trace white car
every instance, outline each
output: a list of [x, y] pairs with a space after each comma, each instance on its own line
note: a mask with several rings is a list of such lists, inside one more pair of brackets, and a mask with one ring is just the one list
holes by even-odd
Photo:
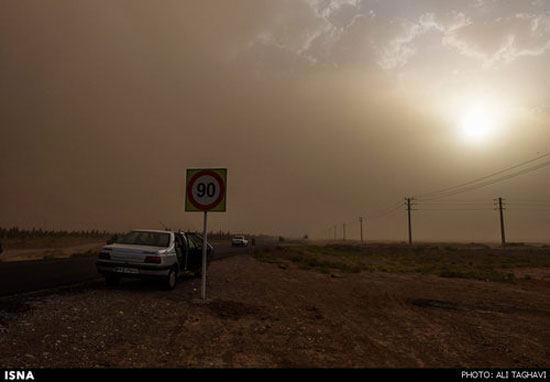
[[232, 238], [232, 246], [248, 246], [248, 240], [242, 235], [237, 235]]
[[[199, 235], [191, 233], [153, 230], [133, 230], [112, 244], [103, 247], [96, 262], [97, 271], [104, 276], [107, 283], [116, 286], [122, 277], [154, 278], [162, 280], [169, 289], [174, 289], [178, 275], [185, 271], [191, 271], [200, 276], [202, 268], [202, 240]], [[207, 257], [207, 265], [210, 260], [214, 249], [208, 242]]]

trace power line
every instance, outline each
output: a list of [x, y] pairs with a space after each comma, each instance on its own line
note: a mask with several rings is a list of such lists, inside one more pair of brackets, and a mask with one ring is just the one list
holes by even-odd
[[372, 219], [377, 219], [391, 215], [399, 211], [401, 209], [395, 208], [390, 211], [386, 212], [382, 214], [372, 216], [368, 215], [367, 218]]
[[431, 203], [445, 203], [449, 202], [454, 203], [478, 203], [487, 203], [487, 199], [478, 199], [474, 200], [468, 199], [467, 200], [463, 199], [446, 199], [445, 201], [439, 202], [428, 202]]
[[539, 205], [545, 205], [550, 206], [550, 201], [544, 201], [530, 202], [518, 201], [514, 200], [512, 203], [520, 205], [532, 206]]
[[480, 203], [482, 202], [474, 203], [459, 203], [453, 202], [455, 203], [439, 202], [426, 202], [426, 203], [421, 201], [421, 205], [438, 207], [436, 206], [445, 206], [466, 207], [471, 207], [482, 206], [487, 205], [488, 202]]
[[[453, 203], [448, 203], [447, 201], [431, 202], [423, 202], [419, 204], [414, 198], [405, 198], [406, 211], [408, 211], [409, 242], [412, 246], [412, 220], [411, 211], [429, 212], [450, 212], [483, 211], [500, 210], [501, 239], [504, 246], [505, 245], [504, 220], [503, 210], [511, 210], [515, 212], [528, 211], [535, 211], [545, 213], [550, 213], [550, 203], [546, 200], [528, 200], [507, 202], [505, 207], [503, 198], [493, 199], [493, 207], [484, 207], [490, 204], [490, 200], [481, 201], [463, 200], [459, 200], [455, 199]], [[369, 219], [376, 219], [376, 218], [390, 215], [402, 210], [403, 202], [399, 201], [391, 206], [384, 209], [379, 210], [381, 213], [377, 215], [370, 215]], [[363, 230], [363, 223], [364, 217], [360, 217], [359, 220], [356, 219], [343, 223], [343, 239], [347, 240], [346, 230], [349, 226], [359, 223], [360, 227], [360, 237], [362, 240]], [[550, 164], [550, 160], [549, 162], [527, 168], [512, 174], [495, 179], [490, 182], [496, 182], [508, 178], [532, 171], [537, 168]], [[337, 239], [336, 230], [336, 225], [334, 225], [334, 239]], [[482, 186], [489, 182], [485, 182], [474, 187]], [[329, 234], [333, 229], [329, 229]]]
[[400, 208], [402, 208], [403, 203], [401, 200], [383, 209], [377, 210], [375, 213], [371, 214], [365, 214], [366, 218], [371, 219], [375, 219], [389, 215], [394, 213]]
[[550, 204], [529, 204], [523, 205], [525, 204], [510, 203], [509, 205], [519, 208], [523, 208], [538, 207], [550, 207]]
[[[432, 200], [439, 199], [474, 190], [491, 185], [522, 175], [529, 173], [550, 165], [550, 160], [492, 179], [494, 177], [550, 156], [550, 151], [535, 158], [507, 168], [486, 176], [455, 186], [423, 194], [410, 198], [406, 198], [406, 204], [408, 213], [409, 227], [409, 243], [412, 244], [411, 221], [411, 211], [472, 211], [491, 210], [494, 208], [484, 208], [487, 202], [482, 200], [450, 200], [435, 202]], [[541, 211], [546, 211], [546, 208], [539, 208], [541, 207], [550, 207], [546, 200], [518, 200], [512, 204], [515, 210], [520, 209], [529, 209], [525, 207], [539, 207], [534, 209]], [[393, 214], [402, 208], [402, 202], [400, 201], [388, 207], [378, 210], [373, 214], [365, 214], [366, 219], [376, 219]], [[418, 200], [424, 205], [431, 208], [411, 208]], [[355, 223], [355, 221], [343, 223], [343, 238], [346, 239], [346, 225]], [[502, 198], [499, 198], [499, 208], [501, 212], [501, 225], [503, 225], [502, 218], [502, 213], [503, 209]], [[439, 206], [452, 207], [457, 208], [439, 208]], [[336, 240], [336, 226], [334, 226], [334, 234]], [[362, 228], [362, 218], [359, 221]]]
[[[550, 157], [550, 152], [548, 152], [535, 158], [521, 163], [507, 168], [483, 177], [461, 184], [443, 189], [422, 194], [416, 196], [414, 197], [418, 199], [439, 197], [438, 194], [446, 194], [454, 190], [460, 189], [466, 186], [473, 185], [483, 180], [488, 179], [525, 165], [539, 160], [546, 157]], [[542, 167], [549, 164], [550, 162], [544, 162]], [[450, 193], [449, 195], [454, 195], [454, 193]]]
[[550, 160], [537, 165], [523, 169], [514, 173], [510, 174], [488, 181], [477, 184], [474, 184], [468, 187], [458, 188], [456, 190], [443, 193], [426, 198], [419, 198], [419, 200], [432, 200], [454, 195], [465, 192], [474, 190], [494, 184], [509, 179], [537, 170], [550, 165]]
[[515, 211], [550, 211], [550, 208], [535, 208], [521, 207], [513, 206], [510, 208], [511, 207], [507, 208], [507, 209]]
[[439, 209], [427, 209], [422, 208], [418, 209], [413, 209], [416, 211], [475, 211], [488, 210], [492, 210], [495, 208], [474, 208], [462, 209], [457, 208], [451, 209], [452, 208], [446, 209], [443, 208]]
[[424, 204], [454, 204], [461, 205], [468, 204], [472, 205], [477, 204], [486, 204], [488, 200], [479, 201], [475, 201], [461, 200], [463, 201], [455, 200], [447, 200], [449, 199], [442, 201], [429, 201], [425, 202], [423, 201]]

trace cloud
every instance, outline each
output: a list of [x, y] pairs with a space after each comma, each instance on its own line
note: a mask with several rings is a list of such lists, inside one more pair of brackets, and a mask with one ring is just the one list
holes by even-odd
[[[86, 227], [89, 221], [98, 221], [104, 228], [120, 230], [163, 222], [171, 226], [192, 229], [201, 225], [200, 216], [181, 213], [185, 168], [222, 166], [230, 169], [229, 207], [227, 214], [212, 216], [213, 228], [294, 235], [337, 222], [378, 205], [388, 205], [410, 192], [434, 184], [455, 184], [475, 172], [499, 168], [504, 151], [510, 161], [549, 142], [542, 122], [545, 109], [540, 109], [541, 122], [521, 130], [525, 139], [472, 154], [453, 147], [453, 137], [433, 114], [433, 95], [424, 89], [448, 78], [449, 69], [462, 69], [456, 58], [476, 64], [502, 47], [501, 33], [508, 28], [518, 28], [499, 57], [537, 55], [547, 39], [548, 21], [543, 10], [515, 5], [513, 12], [495, 14], [493, 8], [470, 8], [465, 1], [450, 2], [437, 0], [391, 1], [252, 0], [192, 2], [170, 1], [157, 3], [99, 0], [36, 2], [0, 1], [0, 60], [2, 64], [0, 101], [0, 172], [6, 186], [0, 192], [0, 199], [5, 201], [0, 224], [38, 225], [46, 215], [52, 228]], [[548, 92], [539, 82], [548, 71], [540, 57], [533, 66], [510, 67], [492, 76], [498, 92], [531, 97], [533, 107], [548, 101]], [[485, 71], [478, 76], [458, 77], [449, 87], [454, 93], [460, 85], [483, 83], [489, 77]], [[492, 39], [484, 35], [501, 18]], [[433, 92], [442, 103], [447, 101], [445, 94]], [[459, 45], [443, 45], [452, 37]], [[395, 237], [400, 238], [402, 230], [396, 225]], [[417, 112], [424, 105], [431, 113]]]
[[[476, 1], [469, 3], [440, 2], [434, 3], [427, 0], [418, 3], [414, 13], [408, 14], [404, 11], [379, 2], [356, 0], [304, 0], [300, 2], [286, 3], [277, 10], [272, 22], [259, 32], [249, 45], [249, 49], [264, 52], [260, 55], [265, 58], [271, 56], [265, 52], [270, 48], [288, 55], [295, 55], [302, 60], [284, 60], [284, 65], [307, 62], [310, 66], [333, 67], [368, 65], [375, 63], [380, 68], [386, 70], [396, 70], [408, 64], [411, 58], [435, 46], [443, 56], [452, 52], [468, 58], [474, 58], [486, 68], [500, 63], [508, 64], [522, 57], [541, 55], [550, 49], [550, 15], [537, 3], [507, 4], [508, 12], [503, 11], [494, 0]], [[427, 43], [422, 39], [427, 35], [438, 36]], [[263, 62], [278, 63], [274, 58]]]
[[359, 6], [361, 5], [361, 0], [305, 0], [314, 11], [317, 17], [325, 20], [335, 27], [344, 27], [350, 24], [352, 20], [359, 10]]
[[484, 66], [488, 67], [503, 63], [508, 64], [522, 57], [531, 56], [540, 56], [550, 49], [550, 14], [535, 14], [519, 13], [512, 16], [500, 18], [484, 22], [472, 23], [446, 33], [442, 41], [444, 46], [457, 50], [460, 54], [480, 60]]

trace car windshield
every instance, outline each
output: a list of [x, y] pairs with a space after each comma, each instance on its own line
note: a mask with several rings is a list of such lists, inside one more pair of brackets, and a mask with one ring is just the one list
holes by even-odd
[[235, 236], [234, 239], [244, 239], [244, 236]]
[[157, 232], [141, 231], [132, 231], [115, 242], [121, 244], [129, 244], [150, 246], [161, 247], [168, 247], [170, 242], [170, 234], [168, 233]]

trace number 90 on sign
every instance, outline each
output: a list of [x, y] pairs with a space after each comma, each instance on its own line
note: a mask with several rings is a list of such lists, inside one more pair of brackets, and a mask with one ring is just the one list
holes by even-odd
[[225, 211], [225, 201], [226, 169], [197, 169], [195, 170], [187, 170], [186, 205], [186, 211]]
[[200, 181], [198, 181], [196, 186], [193, 191], [197, 191], [195, 193], [195, 199], [197, 200], [200, 198], [213, 198], [219, 193], [219, 189], [214, 182], [210, 181], [207, 183]]

